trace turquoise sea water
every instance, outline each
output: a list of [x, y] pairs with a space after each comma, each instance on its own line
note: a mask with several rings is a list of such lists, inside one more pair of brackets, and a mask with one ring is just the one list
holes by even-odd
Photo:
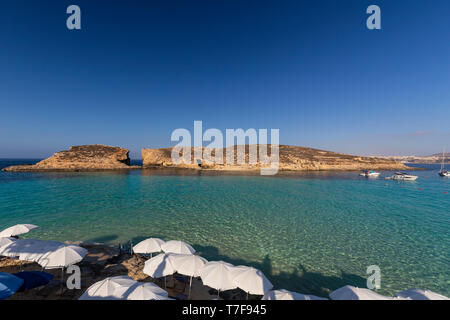
[[[276, 287], [327, 296], [327, 292], [347, 284], [365, 287], [367, 266], [378, 265], [381, 269], [381, 294], [388, 294], [414, 287], [429, 289], [450, 297], [450, 180], [437, 176], [437, 166], [428, 166], [428, 170], [414, 172], [421, 177], [415, 182], [400, 182], [359, 178], [357, 172], [296, 174], [273, 177], [182, 173], [182, 172], [137, 171], [106, 173], [0, 173], [0, 229], [19, 223], [31, 223], [41, 226], [24, 237], [57, 240], [86, 240], [113, 244], [124, 243], [132, 239], [134, 243], [146, 237], [183, 240], [193, 245], [208, 260], [225, 260], [234, 264], [251, 265], [261, 269]], [[391, 172], [382, 172], [383, 178]]]

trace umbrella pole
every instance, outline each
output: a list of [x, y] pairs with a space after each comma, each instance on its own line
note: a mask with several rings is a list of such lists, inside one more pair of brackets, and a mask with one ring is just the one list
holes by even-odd
[[220, 298], [220, 289], [218, 289], [218, 293], [217, 297]]
[[63, 293], [63, 288], [64, 272], [64, 267], [62, 267], [61, 272], [61, 286], [60, 284], [61, 290], [61, 297]]
[[189, 291], [188, 298], [190, 298], [192, 283], [192, 275], [190, 278], [190, 282]]

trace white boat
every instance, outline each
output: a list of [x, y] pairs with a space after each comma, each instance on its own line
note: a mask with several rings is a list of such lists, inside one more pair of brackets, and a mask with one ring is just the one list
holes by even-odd
[[404, 181], [414, 181], [418, 179], [418, 176], [410, 175], [409, 175], [406, 173], [400, 172], [396, 172], [393, 176], [385, 178], [388, 179]]
[[372, 177], [374, 178], [379, 176], [381, 174], [379, 173], [374, 171], [362, 170], [362, 173], [361, 171], [360, 176], [367, 177], [367, 178]]
[[445, 148], [444, 148], [442, 156], [442, 160], [441, 167], [439, 174], [440, 176], [445, 177], [450, 177], [450, 171], [449, 173], [446, 169], [445, 171]]
[[450, 172], [449, 172], [445, 170], [441, 171], [439, 173], [440, 176], [445, 177], [450, 177]]

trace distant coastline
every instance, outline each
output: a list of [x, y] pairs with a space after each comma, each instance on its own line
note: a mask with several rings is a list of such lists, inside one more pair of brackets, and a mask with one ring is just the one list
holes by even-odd
[[[382, 158], [402, 163], [428, 164], [438, 164], [442, 163], [443, 159], [442, 158], [442, 154], [433, 154], [435, 155], [427, 156], [379, 156]], [[450, 153], [446, 153], [444, 156], [444, 162], [446, 163], [450, 162]]]

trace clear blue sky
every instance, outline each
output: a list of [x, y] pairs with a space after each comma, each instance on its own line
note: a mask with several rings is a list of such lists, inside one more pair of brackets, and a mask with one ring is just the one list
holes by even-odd
[[[193, 129], [193, 120], [203, 120], [204, 128], [279, 128], [281, 144], [300, 145], [356, 154], [413, 154], [424, 155], [440, 151], [445, 144], [450, 149], [450, 0], [388, 0], [305, 1], [295, 0], [169, 0], [129, 1], [85, 0], [29, 1], [15, 0], [2, 3], [0, 16], [0, 157], [45, 157], [72, 145], [100, 143], [130, 148], [132, 158], [139, 158], [141, 147], [170, 147], [170, 133], [177, 128]], [[66, 7], [71, 4], [80, 5], [82, 12], [82, 31], [69, 31], [66, 27]], [[366, 9], [371, 4], [380, 5], [382, 12], [382, 31], [371, 31], [366, 28]]]

